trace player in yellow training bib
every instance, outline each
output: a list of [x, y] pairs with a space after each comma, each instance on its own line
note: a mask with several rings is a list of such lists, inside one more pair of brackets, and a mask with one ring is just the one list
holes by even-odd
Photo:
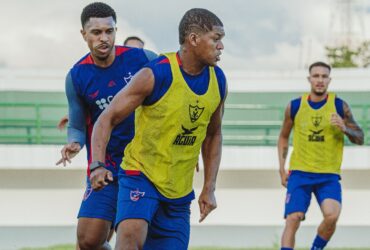
[[[203, 189], [199, 197], [201, 221], [216, 207], [215, 193], [215, 183], [221, 157], [221, 122], [226, 94], [226, 79], [221, 69], [217, 66], [223, 47], [222, 39], [225, 35], [221, 20], [213, 13], [205, 9], [190, 9], [183, 17], [179, 26], [179, 34], [180, 48], [178, 52], [164, 54], [151, 62], [134, 76], [128, 87], [117, 94], [109, 106], [102, 114], [94, 127], [92, 144], [93, 152], [93, 161], [100, 161], [104, 160], [105, 148], [112, 128], [140, 105], [141, 110], [137, 118], [134, 139], [127, 145], [119, 174], [119, 192], [116, 222], [117, 234], [116, 249], [149, 249], [184, 250], [188, 249], [190, 229], [190, 203], [194, 199], [193, 184], [193, 176], [200, 152], [203, 157], [205, 175]], [[107, 184], [105, 179], [111, 173], [102, 167], [92, 172], [91, 181], [94, 189], [101, 189]]]
[[[287, 189], [285, 208], [286, 225], [281, 240], [281, 250], [293, 250], [295, 241], [295, 235], [300, 225], [300, 221], [304, 219], [311, 199], [311, 194], [314, 193], [319, 204], [324, 218], [317, 231], [317, 235], [312, 244], [312, 250], [319, 250], [323, 249], [334, 233], [341, 209], [341, 198], [340, 171], [343, 152], [343, 138], [345, 134], [353, 143], [361, 145], [364, 143], [364, 135], [362, 130], [355, 121], [348, 104], [333, 93], [328, 93], [328, 87], [331, 80], [330, 75], [331, 67], [323, 62], [317, 62], [310, 65], [308, 79], [311, 85], [311, 91], [290, 102], [285, 111], [285, 117], [278, 142], [278, 147], [281, 182]], [[294, 129], [293, 142], [293, 150], [290, 161], [289, 175], [284, 168], [288, 152], [289, 135]]]

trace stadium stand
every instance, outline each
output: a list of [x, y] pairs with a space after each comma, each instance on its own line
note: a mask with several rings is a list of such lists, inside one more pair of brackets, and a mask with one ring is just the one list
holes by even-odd
[[[0, 93], [0, 112], [2, 115], [0, 118], [0, 143], [7, 144], [62, 144], [66, 141], [65, 134], [55, 129], [56, 125], [61, 117], [67, 113], [67, 108], [64, 93], [58, 92], [32, 92], [4, 91]], [[300, 93], [230, 93], [227, 101], [223, 123], [224, 145], [239, 145], [243, 146], [254, 145], [260, 145], [265, 146], [272, 145], [276, 145], [278, 135], [284, 114], [284, 110], [287, 100], [297, 97]], [[344, 92], [337, 95], [348, 101], [351, 105], [355, 116], [366, 132], [366, 144], [370, 143], [367, 132], [370, 125], [370, 104], [366, 104], [366, 98], [370, 96], [370, 92]]]

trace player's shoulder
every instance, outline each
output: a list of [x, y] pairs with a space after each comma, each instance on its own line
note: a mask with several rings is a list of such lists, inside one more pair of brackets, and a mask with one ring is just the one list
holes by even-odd
[[82, 58], [81, 58], [73, 65], [72, 69], [77, 68], [83, 65], [94, 65], [94, 62], [92, 57], [90, 53], [85, 54]]
[[148, 63], [147, 62], [146, 67], [150, 68], [154, 71], [160, 72], [161, 71], [170, 69], [170, 63], [169, 59], [165, 56], [163, 55], [159, 55], [158, 57], [152, 60]]
[[152, 51], [147, 49], [139, 48], [124, 46], [116, 46], [116, 57], [120, 58], [127, 61], [127, 60], [131, 60], [134, 62], [142, 63], [146, 63], [158, 57], [156, 53]]
[[120, 45], [116, 45], [115, 48], [115, 56], [119, 58], [123, 58], [132, 57], [132, 58], [137, 57], [145, 57], [145, 54], [143, 49], [139, 48], [124, 46]]
[[165, 55], [162, 54], [158, 56], [158, 57], [151, 61], [151, 64], [158, 66], [156, 67], [161, 67], [163, 65], [170, 65], [170, 61], [169, 60]]
[[291, 99], [290, 103], [295, 103], [299, 104], [301, 102], [302, 96], [298, 96], [300, 97], [296, 97], [292, 99]]
[[214, 68], [217, 79], [222, 82], [226, 82], [226, 76], [224, 72], [219, 66], [215, 66]]
[[289, 108], [293, 111], [297, 112], [301, 104], [302, 96], [298, 96], [300, 97], [296, 97], [292, 99], [291, 99], [287, 106], [287, 108]]
[[74, 64], [70, 70], [67, 75], [67, 80], [68, 78], [72, 80], [74, 84], [79, 82], [87, 76], [91, 75], [95, 64], [94, 63], [93, 59], [90, 53], [87, 53]]
[[345, 102], [343, 98], [339, 97], [336, 93], [335, 95], [335, 102], [341, 102], [341, 103]]
[[221, 74], [225, 77], [224, 71], [220, 68], [222, 67], [220, 67], [216, 65], [215, 67], [214, 65], [214, 69], [217, 74]]

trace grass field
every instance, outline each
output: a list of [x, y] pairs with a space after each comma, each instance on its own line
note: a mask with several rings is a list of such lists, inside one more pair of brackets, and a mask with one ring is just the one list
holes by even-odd
[[[276, 248], [221, 248], [207, 247], [203, 247], [201, 248], [191, 248], [188, 250], [279, 250]], [[23, 248], [20, 250], [75, 250], [74, 245], [58, 245], [56, 246], [52, 246], [45, 248]], [[370, 250], [370, 248], [328, 248], [325, 250]], [[296, 249], [299, 250], [308, 250], [306, 249]]]

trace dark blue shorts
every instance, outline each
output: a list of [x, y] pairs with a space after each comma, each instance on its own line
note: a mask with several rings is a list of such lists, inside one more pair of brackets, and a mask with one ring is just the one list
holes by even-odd
[[112, 228], [115, 223], [117, 200], [118, 190], [118, 182], [114, 181], [110, 183], [100, 191], [94, 191], [91, 186], [89, 179], [87, 177], [87, 185], [78, 215], [78, 218], [84, 217], [87, 218], [97, 218], [106, 220], [112, 222]]
[[342, 196], [340, 180], [340, 176], [336, 174], [325, 174], [311, 173], [299, 171], [292, 171], [288, 179], [287, 190], [285, 205], [285, 210], [284, 217], [292, 213], [297, 212], [301, 212], [306, 213], [310, 204], [311, 199], [311, 195], [313, 192], [315, 196], [319, 205], [326, 199], [330, 198], [342, 203]]
[[191, 200], [195, 198], [193, 192], [183, 198], [175, 199], [169, 199], [160, 194], [152, 183], [141, 173], [137, 171], [119, 171], [119, 172], [119, 189], [117, 210], [116, 227], [122, 221], [126, 219], [143, 219], [147, 221], [149, 225], [147, 238], [143, 250], [184, 250], [188, 249], [190, 230], [190, 208]]

